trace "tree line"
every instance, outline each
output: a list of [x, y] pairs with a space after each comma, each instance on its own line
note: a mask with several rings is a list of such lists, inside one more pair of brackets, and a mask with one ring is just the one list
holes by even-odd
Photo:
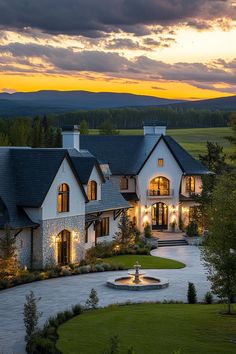
[[228, 126], [230, 120], [231, 112], [221, 111], [200, 110], [190, 109], [184, 110], [180, 108], [176, 108], [168, 107], [166, 108], [150, 107], [144, 108], [132, 108], [110, 109], [103, 109], [87, 111], [80, 111], [51, 116], [54, 126], [60, 126], [64, 124], [75, 124], [85, 120], [87, 123], [90, 129], [99, 129], [104, 122], [110, 122], [116, 129], [142, 129], [144, 122], [153, 123], [157, 121], [165, 123], [169, 129], [182, 128], [193, 128], [216, 127]]

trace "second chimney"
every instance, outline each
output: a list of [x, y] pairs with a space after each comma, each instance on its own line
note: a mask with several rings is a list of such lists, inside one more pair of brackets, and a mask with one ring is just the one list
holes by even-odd
[[68, 149], [75, 149], [80, 150], [80, 126], [78, 125], [70, 125], [66, 126], [63, 126], [62, 129], [63, 147], [63, 148]]

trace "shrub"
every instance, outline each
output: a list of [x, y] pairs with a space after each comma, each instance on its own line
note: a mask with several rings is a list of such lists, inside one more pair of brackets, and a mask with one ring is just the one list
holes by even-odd
[[81, 271], [81, 267], [76, 268], [74, 270], [74, 274], [78, 274], [76, 275], [83, 273]]
[[195, 285], [193, 283], [189, 282], [188, 285], [188, 291], [187, 296], [189, 305], [190, 304], [195, 304], [197, 301], [197, 295]]
[[26, 348], [28, 353], [35, 354], [60, 354], [61, 352], [56, 348], [55, 343], [51, 340], [47, 338], [45, 338], [39, 335], [35, 335], [28, 343]]
[[72, 275], [72, 274], [71, 270], [67, 269], [63, 269], [62, 271], [62, 275], [64, 276], [68, 276]]
[[112, 269], [112, 268], [111, 264], [107, 263], [101, 263], [101, 265], [105, 271], [108, 271]]
[[1, 280], [0, 281], [0, 290], [5, 289], [10, 287], [11, 283], [8, 279], [3, 279]]
[[95, 271], [99, 272], [103, 272], [104, 270], [103, 266], [100, 264], [96, 264], [95, 267]]
[[81, 266], [80, 268], [79, 266], [81, 273], [81, 274], [85, 274], [90, 272], [91, 268], [91, 266]]
[[205, 295], [205, 303], [208, 304], [212, 304], [213, 302], [213, 296], [211, 292], [209, 290]]
[[198, 236], [199, 234], [198, 229], [198, 225], [194, 222], [190, 222], [188, 226], [186, 228], [186, 232], [187, 236], [191, 237]]
[[111, 257], [113, 254], [114, 243], [112, 242], [102, 242], [100, 243], [99, 243], [95, 246], [87, 250], [85, 258], [86, 263], [92, 263], [96, 262], [96, 259], [99, 258], [104, 258]]
[[152, 231], [151, 226], [147, 221], [144, 227], [144, 234], [145, 238], [151, 238], [152, 236]]
[[77, 304], [77, 305], [72, 306], [72, 311], [74, 315], [75, 316], [80, 315], [82, 313], [83, 309], [81, 306], [82, 305]]

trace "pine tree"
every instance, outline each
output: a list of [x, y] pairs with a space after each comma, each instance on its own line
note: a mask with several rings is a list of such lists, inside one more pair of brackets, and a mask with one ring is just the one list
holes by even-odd
[[31, 146], [35, 148], [40, 147], [42, 147], [43, 143], [43, 131], [42, 126], [41, 119], [37, 117], [37, 118], [34, 119], [32, 131], [32, 137]]
[[204, 264], [208, 271], [208, 278], [211, 282], [212, 286], [212, 293], [223, 299], [227, 299], [228, 307], [228, 313], [231, 313], [231, 302], [236, 293], [236, 217], [236, 176], [227, 174], [218, 178], [216, 187], [213, 192], [211, 205], [210, 205], [208, 210], [209, 228], [209, 234], [202, 250]]
[[90, 309], [96, 309], [98, 305], [99, 301], [99, 298], [98, 298], [96, 289], [92, 288], [89, 296], [86, 302], [86, 306]]
[[16, 239], [14, 235], [8, 226], [7, 227], [6, 225], [4, 234], [0, 239], [0, 278], [3, 278], [16, 275], [18, 270], [18, 263], [16, 253]]
[[37, 304], [40, 300], [40, 298], [36, 298], [33, 291], [30, 291], [30, 293], [26, 295], [26, 301], [24, 305], [24, 321], [26, 332], [25, 341], [28, 342], [35, 333], [37, 330], [38, 321], [42, 314], [38, 311], [37, 306]]
[[197, 295], [195, 285], [193, 283], [189, 282], [188, 285], [188, 295], [187, 293], [188, 303], [191, 304], [195, 304], [197, 301]]
[[61, 130], [62, 129], [58, 128], [56, 130], [54, 141], [53, 147], [60, 147], [58, 148], [62, 147], [62, 141]]
[[127, 211], [123, 211], [125, 212], [122, 212], [118, 225], [118, 230], [115, 234], [115, 242], [119, 244], [126, 245], [127, 245], [133, 242], [135, 237], [133, 230], [132, 224], [129, 218]]
[[82, 120], [80, 124], [80, 134], [84, 135], [88, 135], [89, 133], [89, 128], [88, 124], [86, 120]]
[[99, 134], [102, 135], [119, 135], [119, 131], [115, 129], [115, 128], [111, 121], [109, 120], [107, 120], [103, 122], [99, 128]]

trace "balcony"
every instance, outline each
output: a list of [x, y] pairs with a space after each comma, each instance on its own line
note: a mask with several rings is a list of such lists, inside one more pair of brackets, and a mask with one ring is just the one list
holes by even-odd
[[164, 199], [171, 198], [174, 194], [174, 190], [172, 189], [154, 189], [156, 190], [152, 189], [148, 189], [147, 192], [147, 196], [152, 199], [159, 198], [166, 198]]

